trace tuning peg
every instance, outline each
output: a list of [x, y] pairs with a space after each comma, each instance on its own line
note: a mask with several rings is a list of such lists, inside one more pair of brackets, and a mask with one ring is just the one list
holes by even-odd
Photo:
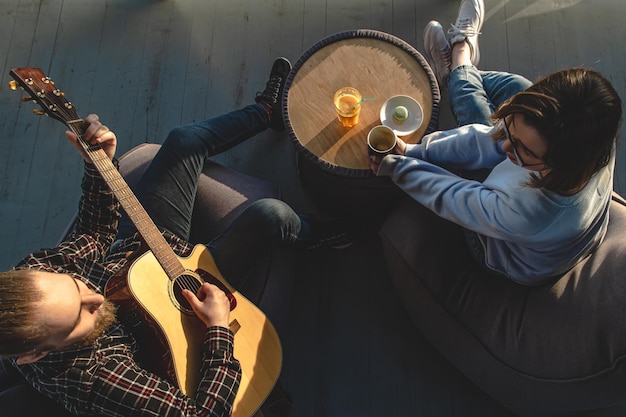
[[16, 91], [18, 89], [18, 85], [16, 81], [14, 80], [10, 80], [8, 84], [9, 84], [9, 88], [14, 91]]
[[36, 101], [30, 96], [23, 96], [22, 98], [21, 96], [21, 101], [24, 102]]
[[34, 109], [33, 112], [36, 115], [44, 115], [46, 114], [45, 111], [44, 111], [40, 109]]

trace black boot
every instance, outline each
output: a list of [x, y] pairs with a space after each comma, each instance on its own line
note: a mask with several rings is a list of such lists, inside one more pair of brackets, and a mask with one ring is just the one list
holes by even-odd
[[306, 214], [300, 216], [307, 224], [309, 231], [305, 240], [296, 241], [296, 247], [301, 247], [309, 250], [324, 247], [329, 247], [335, 249], [343, 249], [351, 246], [362, 232], [362, 224], [359, 220], [343, 218], [319, 219], [313, 216]]
[[275, 60], [270, 73], [270, 76], [265, 89], [262, 93], [257, 93], [255, 100], [258, 103], [264, 104], [270, 114], [270, 128], [281, 131], [285, 129], [282, 112], [283, 100], [283, 92], [287, 77], [291, 69], [291, 64], [286, 58], [280, 57]]

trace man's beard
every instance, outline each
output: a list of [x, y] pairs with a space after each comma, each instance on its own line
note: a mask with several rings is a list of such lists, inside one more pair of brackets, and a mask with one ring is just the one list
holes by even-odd
[[108, 328], [116, 321], [116, 311], [117, 307], [112, 303], [105, 299], [101, 306], [98, 309], [98, 317], [97, 317], [94, 325], [94, 329], [81, 340], [74, 345], [76, 347], [84, 347], [90, 345], [103, 335]]

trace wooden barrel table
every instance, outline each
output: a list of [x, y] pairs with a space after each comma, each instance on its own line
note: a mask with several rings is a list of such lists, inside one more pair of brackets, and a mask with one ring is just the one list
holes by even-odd
[[[397, 95], [406, 95], [418, 100], [423, 110], [423, 122], [415, 133], [401, 138], [409, 143], [417, 143], [424, 134], [436, 130], [438, 122], [439, 88], [433, 72], [421, 54], [406, 42], [390, 34], [373, 30], [353, 30], [335, 34], [316, 43], [298, 59], [287, 79], [283, 99], [285, 124], [297, 150], [299, 175], [303, 185], [316, 202], [336, 212], [367, 214], [390, 208], [402, 192], [386, 177], [376, 177], [368, 167], [366, 139], [370, 129], [380, 124], [380, 109], [387, 98]], [[338, 120], [333, 101], [335, 91], [347, 85], [356, 88], [364, 98], [376, 98], [362, 102], [358, 125], [350, 128], [344, 128]]]

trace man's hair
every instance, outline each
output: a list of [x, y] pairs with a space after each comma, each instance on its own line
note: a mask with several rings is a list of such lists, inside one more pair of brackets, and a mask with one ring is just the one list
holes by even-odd
[[13, 270], [5, 272], [0, 272], [0, 357], [7, 357], [16, 356], [33, 351], [43, 346], [45, 340], [48, 335], [47, 329], [36, 319], [36, 303], [42, 299], [42, 294], [37, 285], [34, 276], [34, 271], [28, 270]]
[[[535, 129], [546, 142], [548, 150], [542, 159], [551, 170], [547, 175], [541, 177], [533, 173], [530, 186], [549, 190], [562, 195], [572, 195], [583, 189], [593, 175], [609, 163], [615, 145], [617, 133], [622, 119], [622, 104], [619, 96], [609, 81], [597, 72], [583, 68], [575, 68], [556, 72], [541, 79], [526, 90], [518, 93], [500, 106], [493, 115], [494, 121], [500, 121], [511, 114], [520, 114], [527, 125]], [[505, 139], [501, 130], [493, 136], [498, 140]]]

